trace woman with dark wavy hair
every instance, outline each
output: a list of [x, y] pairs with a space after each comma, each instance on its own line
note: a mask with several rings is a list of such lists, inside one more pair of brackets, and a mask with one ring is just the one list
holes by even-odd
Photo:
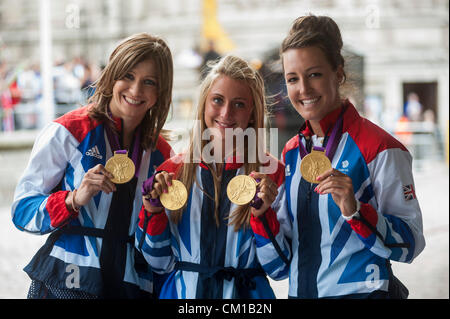
[[[133, 240], [142, 199], [139, 189], [143, 181], [153, 174], [154, 168], [170, 157], [171, 148], [162, 136], [162, 128], [166, 120], [171, 102], [173, 75], [173, 64], [170, 49], [161, 38], [141, 32], [123, 40], [110, 55], [109, 61], [98, 80], [94, 84], [95, 92], [87, 105], [66, 114], [47, 125], [40, 134], [35, 142], [29, 163], [16, 189], [12, 209], [13, 222], [18, 229], [37, 234], [50, 234], [46, 243], [24, 269], [32, 280], [28, 298], [129, 298], [150, 297], [153, 292], [153, 277], [150, 269], [135, 250]], [[122, 180], [123, 171], [104, 168], [108, 160], [119, 155], [128, 159], [127, 169], [135, 168]]]

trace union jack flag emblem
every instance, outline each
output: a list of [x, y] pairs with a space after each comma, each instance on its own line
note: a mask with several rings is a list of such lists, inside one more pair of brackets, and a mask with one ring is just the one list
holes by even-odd
[[405, 201], [408, 201], [416, 198], [415, 189], [414, 191], [414, 187], [411, 183], [410, 185], [404, 185], [403, 188], [403, 192]]

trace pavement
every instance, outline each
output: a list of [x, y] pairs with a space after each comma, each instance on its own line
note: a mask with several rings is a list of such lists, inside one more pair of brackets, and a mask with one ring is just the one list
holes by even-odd
[[[393, 270], [395, 275], [409, 288], [411, 299], [449, 299], [449, 166], [443, 159], [434, 159], [427, 161], [423, 161], [422, 165], [414, 170], [417, 197], [421, 206], [423, 217], [423, 226], [426, 243], [424, 251], [410, 264], [393, 262]], [[27, 275], [22, 270], [45, 241], [47, 236], [40, 236], [22, 232], [15, 228], [11, 220], [10, 210], [14, 189], [27, 163], [37, 130], [10, 133], [0, 133], [0, 299], [17, 299], [26, 298], [30, 281]], [[270, 280], [277, 298], [287, 298], [288, 284], [287, 280], [277, 281]]]

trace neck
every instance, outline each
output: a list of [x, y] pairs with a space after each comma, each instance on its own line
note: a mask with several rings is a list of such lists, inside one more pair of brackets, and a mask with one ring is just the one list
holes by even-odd
[[122, 134], [123, 136], [123, 147], [127, 149], [131, 146], [134, 132], [137, 127], [139, 123], [130, 123], [130, 121], [123, 120]]
[[[313, 131], [313, 133], [319, 137], [323, 137], [325, 136], [325, 132], [323, 131], [321, 126], [320, 123], [321, 120], [310, 120], [309, 123], [310, 126]], [[331, 113], [335, 111], [336, 109], [340, 108], [342, 104], [340, 99], [339, 97], [333, 107], [331, 107], [329, 111], [325, 116], [326, 117]]]
[[318, 136], [319, 137], [323, 137], [325, 133], [323, 131], [321, 127], [319, 122], [317, 121], [310, 121], [309, 123], [314, 134]]

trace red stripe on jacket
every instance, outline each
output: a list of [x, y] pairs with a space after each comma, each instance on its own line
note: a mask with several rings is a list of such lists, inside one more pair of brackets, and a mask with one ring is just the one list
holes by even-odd
[[[276, 214], [270, 206], [264, 214], [268, 222], [269, 228], [274, 236], [278, 234], [280, 226], [280, 224], [277, 218]], [[250, 223], [250, 224], [254, 233], [264, 237], [268, 239], [269, 237], [266, 231], [260, 218], [261, 217], [256, 217], [251, 214]]]
[[353, 105], [349, 102], [349, 107], [345, 113], [344, 118], [343, 132], [348, 132], [357, 145], [366, 162], [369, 163], [376, 158], [378, 154], [388, 149], [397, 148], [407, 152], [406, 147], [400, 142], [387, 132], [367, 119], [360, 116]]
[[[376, 229], [376, 226], [378, 221], [378, 217], [377, 213], [373, 207], [369, 204], [363, 203], [361, 203], [360, 214], [363, 217], [367, 220], [372, 227]], [[368, 238], [369, 236], [373, 234], [373, 232], [362, 222], [358, 220], [352, 219], [348, 221], [354, 231], [358, 234], [364, 238]]]
[[162, 153], [163, 157], [165, 160], [169, 159], [173, 156], [175, 155], [175, 154], [170, 145], [161, 135], [159, 135], [156, 144], [156, 149], [160, 151]]
[[144, 225], [146, 214], [148, 219], [152, 214], [152, 213], [146, 211], [143, 205], [139, 214], [139, 227], [150, 236], [155, 236], [159, 235], [163, 233], [167, 226], [168, 220], [168, 218], [164, 211], [160, 213], [154, 214], [153, 214], [152, 218], [148, 221], [147, 229], [144, 229]]
[[54, 193], [49, 196], [45, 207], [49, 215], [50, 219], [50, 223], [52, 227], [60, 227], [67, 223], [71, 218], [76, 218], [78, 215], [78, 213], [69, 211], [66, 206], [65, 203], [66, 196], [68, 195], [69, 191], [59, 191]]
[[85, 106], [80, 108], [69, 112], [58, 118], [53, 121], [62, 125], [76, 138], [78, 142], [82, 142], [88, 133], [95, 129], [101, 123], [92, 119], [88, 115], [88, 109], [92, 104]]

